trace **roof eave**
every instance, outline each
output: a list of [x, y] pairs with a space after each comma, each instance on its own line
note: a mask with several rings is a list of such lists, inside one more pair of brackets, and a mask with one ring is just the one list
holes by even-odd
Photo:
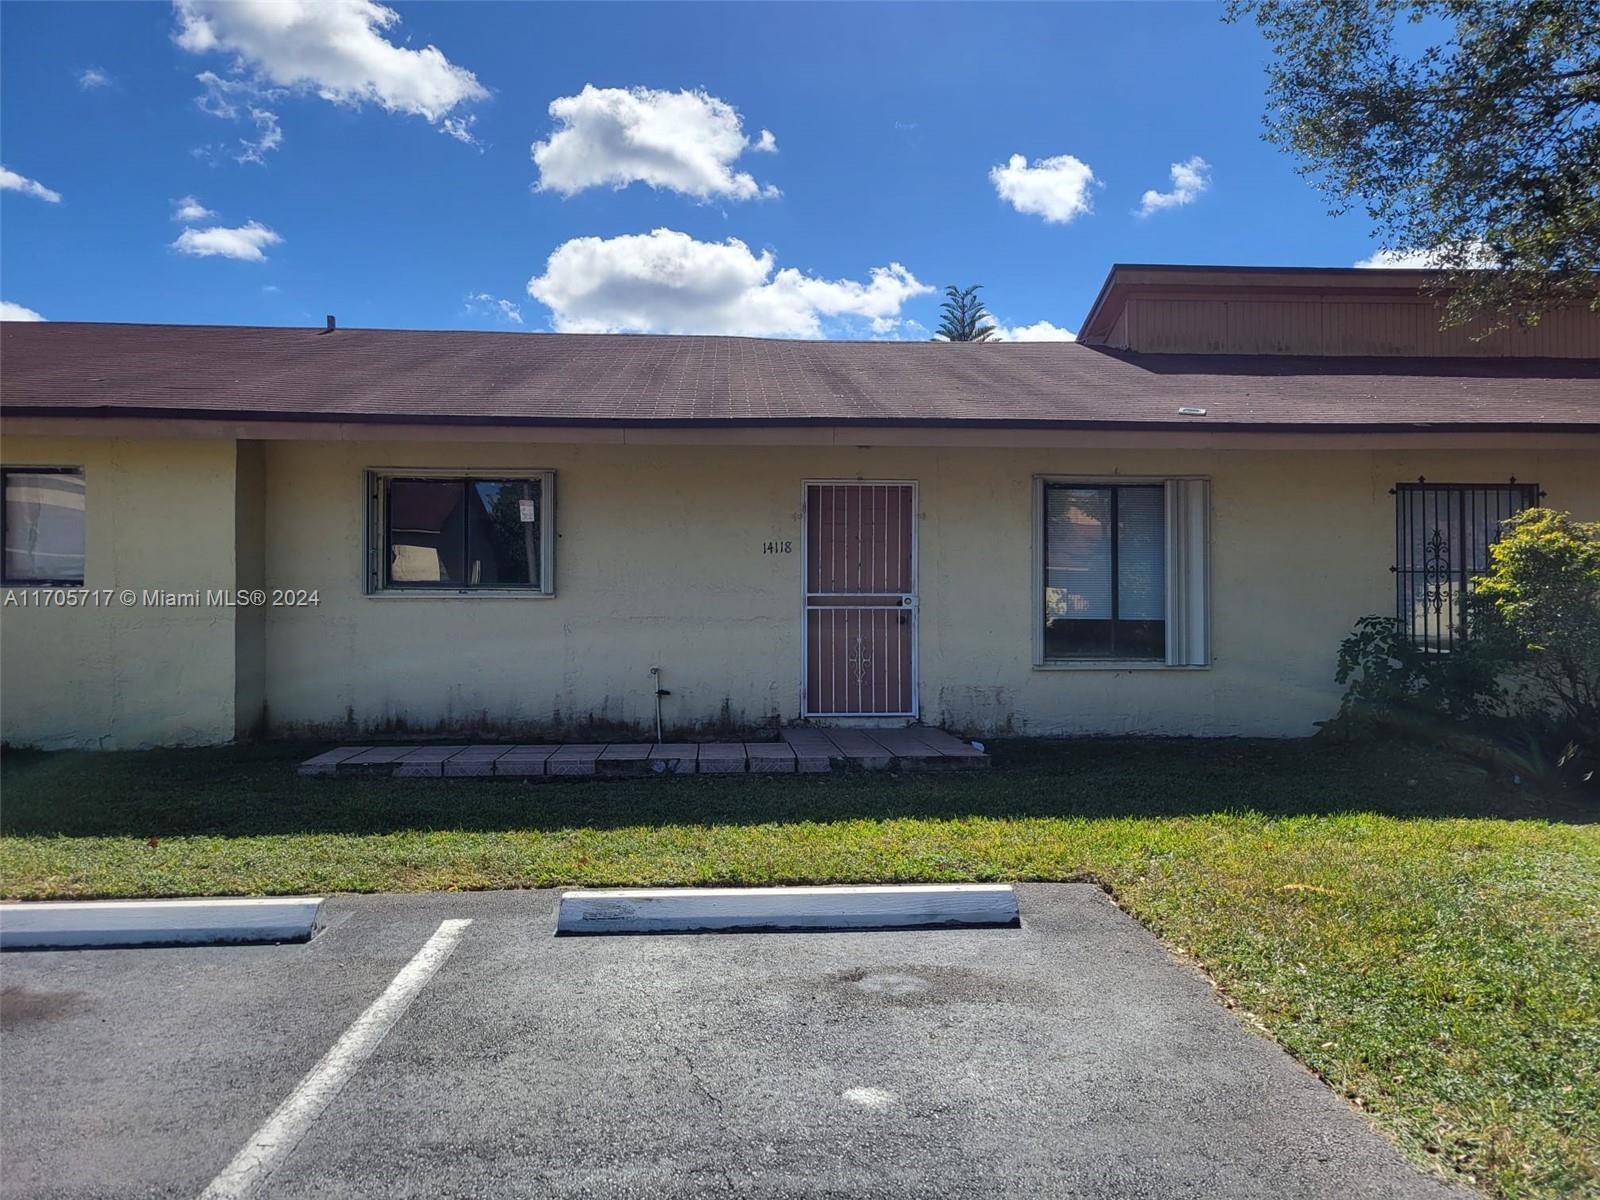
[[355, 412], [305, 412], [225, 411], [168, 407], [16, 405], [0, 405], [0, 418], [115, 419], [236, 422], [281, 422], [320, 425], [351, 424], [408, 426], [630, 429], [886, 428], [1086, 430], [1137, 432], [1368, 433], [1565, 433], [1600, 434], [1600, 422], [1541, 421], [1327, 422], [1211, 420], [1120, 420], [1024, 418], [975, 419], [963, 418], [885, 417], [636, 418], [524, 417], [501, 415], [378, 414]]

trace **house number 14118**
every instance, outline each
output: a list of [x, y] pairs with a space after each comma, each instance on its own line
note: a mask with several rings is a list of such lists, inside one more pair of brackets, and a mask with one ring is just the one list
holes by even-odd
[[762, 551], [763, 555], [778, 554], [792, 554], [792, 540], [774, 540], [764, 542]]

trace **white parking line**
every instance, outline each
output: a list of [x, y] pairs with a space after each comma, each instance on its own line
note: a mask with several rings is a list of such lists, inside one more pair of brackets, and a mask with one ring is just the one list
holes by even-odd
[[199, 1200], [238, 1200], [251, 1194], [292, 1151], [351, 1076], [373, 1052], [459, 943], [471, 919], [445, 920], [371, 1006], [347, 1030], [201, 1194]]

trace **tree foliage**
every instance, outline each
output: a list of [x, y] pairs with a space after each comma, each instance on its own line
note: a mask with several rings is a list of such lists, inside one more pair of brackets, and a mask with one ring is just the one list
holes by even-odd
[[1445, 273], [1438, 286], [1448, 325], [1480, 318], [1484, 328], [1536, 323], [1543, 312], [1572, 303], [1600, 308], [1594, 273], [1600, 266], [1600, 0], [1231, 0], [1228, 18], [1254, 17], [1275, 52], [1269, 72], [1268, 140], [1292, 150], [1303, 160], [1302, 169], [1330, 199], [1335, 214], [1364, 205], [1380, 244], [1394, 251], [1427, 253]]
[[983, 285], [973, 285], [963, 289], [950, 285], [945, 288], [946, 300], [940, 305], [941, 321], [934, 340], [944, 340], [952, 342], [985, 342], [997, 331], [982, 301], [977, 295]]

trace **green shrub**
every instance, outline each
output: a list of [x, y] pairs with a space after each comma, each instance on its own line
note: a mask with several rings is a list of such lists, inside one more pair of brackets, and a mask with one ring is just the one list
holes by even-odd
[[1397, 618], [1374, 616], [1359, 618], [1352, 633], [1339, 646], [1335, 681], [1347, 686], [1337, 721], [1348, 733], [1360, 724], [1404, 718], [1419, 721], [1475, 721], [1500, 713], [1507, 699], [1498, 664], [1487, 654], [1430, 652], [1414, 644]]
[[1455, 749], [1498, 770], [1552, 789], [1600, 785], [1600, 523], [1577, 522], [1567, 513], [1532, 508], [1506, 522], [1501, 538], [1491, 548], [1491, 572], [1477, 579], [1462, 614], [1469, 636], [1449, 654], [1416, 647], [1397, 619], [1363, 616], [1339, 647], [1335, 680], [1347, 688], [1333, 727], [1348, 736], [1367, 728], [1400, 731]]
[[1551, 705], [1566, 722], [1593, 737], [1600, 736], [1600, 522], [1577, 522], [1568, 514], [1542, 508], [1527, 510], [1505, 523], [1503, 535], [1490, 549], [1492, 572], [1476, 581], [1470, 611], [1475, 650], [1502, 660], [1530, 706]]

